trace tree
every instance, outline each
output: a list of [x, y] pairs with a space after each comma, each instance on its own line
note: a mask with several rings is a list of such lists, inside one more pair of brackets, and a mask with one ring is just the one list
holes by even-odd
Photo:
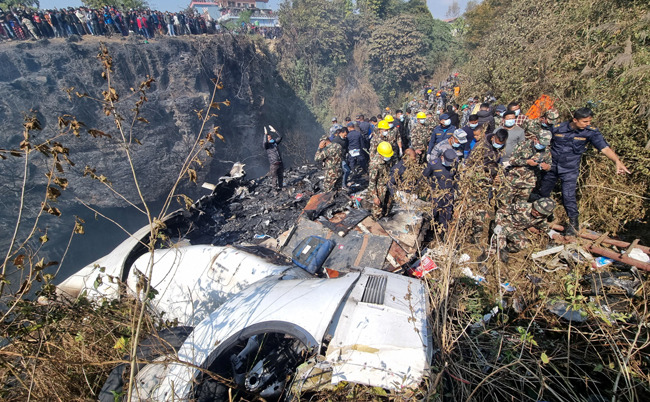
[[460, 7], [458, 3], [458, 1], [454, 0], [450, 6], [449, 6], [445, 16], [448, 18], [455, 18], [459, 17], [461, 13], [460, 11]]
[[99, 9], [105, 6], [114, 7], [122, 10], [135, 9], [133, 10], [149, 8], [149, 5], [146, 0], [82, 0], [84, 5], [90, 8]]
[[40, 4], [39, 0], [3, 0], [0, 4], [0, 5], [4, 6], [2, 8], [6, 7], [9, 8], [23, 7], [34, 8], [39, 8]]
[[466, 13], [468, 13], [475, 9], [479, 4], [477, 0], [469, 0], [466, 5], [465, 12]]

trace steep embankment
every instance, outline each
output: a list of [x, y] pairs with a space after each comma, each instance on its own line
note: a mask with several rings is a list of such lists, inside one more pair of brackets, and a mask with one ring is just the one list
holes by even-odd
[[[309, 158], [321, 131], [311, 113], [277, 74], [274, 58], [260, 37], [223, 35], [193, 38], [161, 38], [146, 44], [133, 38], [109, 40], [106, 44], [113, 59], [114, 81], [112, 85], [120, 95], [119, 107], [127, 123], [131, 120], [133, 104], [139, 99], [130, 92], [149, 76], [156, 80], [148, 91], [140, 115], [150, 123], [136, 122], [132, 135], [143, 144], [131, 146], [135, 167], [144, 197], [149, 201], [160, 200], [170, 190], [202, 124], [195, 111], [206, 110], [214, 87], [213, 78], [220, 77], [224, 88], [217, 93], [216, 101], [230, 100], [230, 106], [211, 111], [219, 115], [206, 126], [206, 130], [218, 125], [225, 142], [216, 141], [213, 158], [207, 158], [202, 168], [198, 169], [198, 183], [211, 180], [227, 171], [233, 161], [242, 160], [251, 176], [264, 175], [269, 166], [261, 145], [263, 125], [272, 125], [285, 134], [285, 159], [302, 161]], [[101, 75], [101, 62], [97, 59], [100, 43], [96, 38], [87, 38], [80, 42], [58, 40], [4, 44], [0, 49], [0, 120], [3, 124], [0, 140], [0, 149], [17, 149], [23, 138], [22, 129], [23, 115], [31, 109], [36, 111], [44, 130], [35, 133], [34, 145], [58, 134], [58, 116], [72, 115], [85, 124], [78, 138], [70, 134], [56, 139], [70, 149], [70, 158], [76, 166], [65, 166], [69, 186], [55, 204], [63, 213], [62, 219], [46, 220], [52, 240], [57, 230], [77, 213], [79, 204], [75, 197], [98, 208], [122, 207], [127, 204], [107, 187], [82, 175], [86, 165], [96, 169], [96, 174], [105, 176], [116, 191], [132, 202], [139, 203], [139, 197], [113, 119], [104, 115], [101, 104], [91, 99], [75, 97], [75, 91], [101, 99], [107, 84]], [[0, 222], [4, 228], [13, 228], [18, 210], [24, 158], [11, 157], [0, 162], [4, 207], [0, 213]], [[29, 185], [25, 214], [29, 218], [39, 211], [45, 188], [45, 159], [35, 156], [30, 161], [27, 181]], [[197, 184], [184, 180], [182, 191], [194, 198], [200, 194]], [[92, 128], [110, 134], [113, 138], [94, 138], [86, 132]], [[6, 246], [11, 230], [0, 236], [0, 244]], [[63, 89], [73, 87], [71, 98]], [[30, 221], [22, 225], [31, 228]]]

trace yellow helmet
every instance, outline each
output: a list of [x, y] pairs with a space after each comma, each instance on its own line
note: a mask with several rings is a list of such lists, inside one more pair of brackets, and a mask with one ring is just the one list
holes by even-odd
[[416, 116], [417, 119], [426, 119], [427, 117], [425, 112], [418, 112]]
[[392, 115], [389, 114], [384, 117], [384, 120], [389, 123], [394, 121], [394, 119]]
[[426, 92], [430, 94], [431, 92], [432, 94], [432, 90], [430, 89]]
[[390, 128], [389, 124], [386, 120], [382, 120], [378, 123], [377, 127], [380, 129], [389, 130]]
[[380, 155], [384, 157], [389, 158], [393, 156], [394, 152], [390, 143], [384, 141], [378, 144], [377, 151]]

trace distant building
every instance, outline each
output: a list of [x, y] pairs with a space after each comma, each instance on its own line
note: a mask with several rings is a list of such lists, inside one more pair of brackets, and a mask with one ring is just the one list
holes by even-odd
[[256, 0], [238, 0], [234, 1], [220, 0], [212, 0], [196, 1], [192, 0], [189, 7], [195, 8], [199, 14], [203, 15], [207, 14], [212, 18], [218, 21], [219, 23], [224, 24], [230, 21], [238, 21], [240, 13], [244, 11], [252, 11], [250, 22], [256, 26], [265, 27], [274, 27], [279, 25], [276, 13], [267, 7], [268, 0], [254, 1]]

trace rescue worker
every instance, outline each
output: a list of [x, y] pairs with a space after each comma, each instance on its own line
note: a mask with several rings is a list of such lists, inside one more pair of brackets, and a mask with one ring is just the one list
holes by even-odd
[[494, 210], [494, 186], [499, 186], [499, 175], [502, 169], [500, 162], [501, 154], [508, 138], [508, 130], [500, 129], [479, 141], [466, 161], [466, 174], [471, 175], [469, 179], [463, 181], [468, 183], [467, 191], [472, 196], [463, 218], [470, 229], [470, 243], [476, 243], [484, 232], [486, 222]]
[[348, 147], [348, 142], [347, 138], [348, 132], [347, 128], [340, 128], [335, 131], [334, 137], [331, 141], [340, 145], [342, 154], [341, 156], [342, 160], [342, 181], [341, 190], [348, 190], [348, 180], [351, 170], [349, 166], [347, 161]]
[[440, 235], [444, 235], [449, 222], [453, 216], [453, 202], [457, 186], [457, 171], [456, 167], [458, 159], [457, 153], [452, 149], [446, 149], [441, 156], [431, 163], [429, 163], [423, 173], [423, 176], [427, 178], [431, 187], [432, 192], [433, 216], [433, 220], [438, 226], [438, 231]]
[[387, 215], [390, 210], [391, 200], [387, 185], [390, 178], [390, 170], [394, 162], [394, 152], [390, 143], [384, 141], [379, 143], [376, 150], [377, 151], [371, 158], [369, 168], [369, 181], [367, 193], [369, 198], [371, 196], [373, 206], [371, 211], [374, 218], [377, 219]]
[[428, 155], [436, 144], [445, 140], [449, 138], [456, 129], [456, 127], [451, 124], [451, 119], [447, 113], [440, 114], [440, 124], [434, 128], [428, 146], [427, 153]]
[[510, 159], [510, 165], [505, 176], [505, 180], [498, 197], [500, 202], [506, 205], [521, 201], [527, 201], [536, 185], [541, 182], [542, 175], [551, 169], [551, 154], [548, 148], [552, 137], [550, 131], [543, 129], [539, 122], [535, 121], [528, 124], [530, 132], [536, 135], [533, 139], [524, 141], [517, 146], [513, 152]]
[[283, 186], [283, 178], [284, 168], [280, 152], [278, 146], [282, 140], [282, 138], [272, 126], [268, 126], [271, 133], [268, 132], [266, 127], [264, 127], [264, 133], [263, 146], [266, 151], [270, 166], [268, 175], [271, 176], [275, 190], [280, 191]]
[[340, 144], [331, 142], [327, 136], [323, 136], [320, 141], [314, 160], [322, 162], [324, 166], [324, 171], [323, 192], [329, 192], [336, 191], [341, 187], [342, 169], [342, 157], [343, 151]]
[[435, 145], [431, 152], [428, 156], [428, 161], [433, 164], [446, 150], [450, 149], [454, 151], [457, 155], [459, 159], [464, 158], [464, 145], [468, 143], [467, 137], [467, 133], [462, 129], [456, 129], [450, 138]]
[[591, 126], [593, 115], [592, 110], [587, 108], [578, 108], [573, 114], [572, 120], [553, 126], [550, 130], [553, 136], [551, 142], [552, 165], [550, 170], [544, 177], [538, 193], [534, 198], [543, 197], [549, 197], [558, 179], [562, 181], [562, 201], [569, 220], [569, 224], [565, 233], [566, 236], [574, 236], [579, 230], [579, 214], [576, 196], [577, 182], [582, 154], [586, 151], [589, 142], [616, 164], [616, 174], [630, 173], [614, 151], [610, 147], [599, 130]]
[[[393, 116], [388, 113], [383, 119], [388, 123], [389, 127], [389, 132], [388, 136], [391, 140], [391, 144], [394, 150], [399, 149], [399, 157], [401, 157], [403, 153], [402, 143], [401, 136], [399, 129], [398, 122], [396, 122]], [[397, 139], [393, 142], [393, 138]]]
[[396, 130], [391, 130], [390, 123], [385, 120], [381, 120], [377, 125], [377, 132], [373, 134], [372, 138], [370, 142], [370, 160], [377, 152], [379, 143], [384, 142], [388, 142], [394, 150], [398, 148], [398, 138], [399, 136]]
[[525, 231], [531, 231], [531, 228], [544, 232], [549, 230], [547, 219], [554, 211], [556, 204], [552, 199], [545, 197], [539, 199], [532, 203], [528, 202], [519, 202], [507, 205], [499, 209], [496, 214], [494, 232], [497, 238], [497, 247], [499, 250], [500, 258], [503, 263], [507, 263], [509, 259], [509, 253], [515, 253], [528, 246], [530, 243]]
[[337, 123], [337, 117], [333, 117], [331, 121], [332, 121], [332, 125], [329, 130], [330, 141], [331, 140], [333, 140], [333, 137], [336, 131], [337, 130], [342, 128], [344, 127]]
[[503, 126], [499, 129], [504, 129], [508, 131], [508, 139], [503, 152], [502, 157], [502, 163], [507, 167], [509, 163], [509, 160], [516, 146], [525, 140], [525, 133], [523, 129], [516, 124], [515, 112], [511, 111], [506, 111], [504, 114]]
[[352, 123], [351, 131], [349, 131], [347, 135], [348, 145], [348, 164], [354, 176], [362, 173], [366, 166], [365, 159], [367, 146], [360, 132], [356, 126]]
[[426, 113], [421, 111], [416, 114], [417, 121], [418, 122], [411, 127], [411, 145], [416, 153], [418, 159], [418, 163], [422, 164], [426, 162], [428, 142], [431, 136], [431, 131], [430, 126], [427, 125], [427, 118]]
[[494, 118], [495, 126], [500, 128], [503, 124], [503, 118], [506, 111], [506, 107], [503, 105], [497, 105], [495, 108], [494, 115], [493, 120]]

